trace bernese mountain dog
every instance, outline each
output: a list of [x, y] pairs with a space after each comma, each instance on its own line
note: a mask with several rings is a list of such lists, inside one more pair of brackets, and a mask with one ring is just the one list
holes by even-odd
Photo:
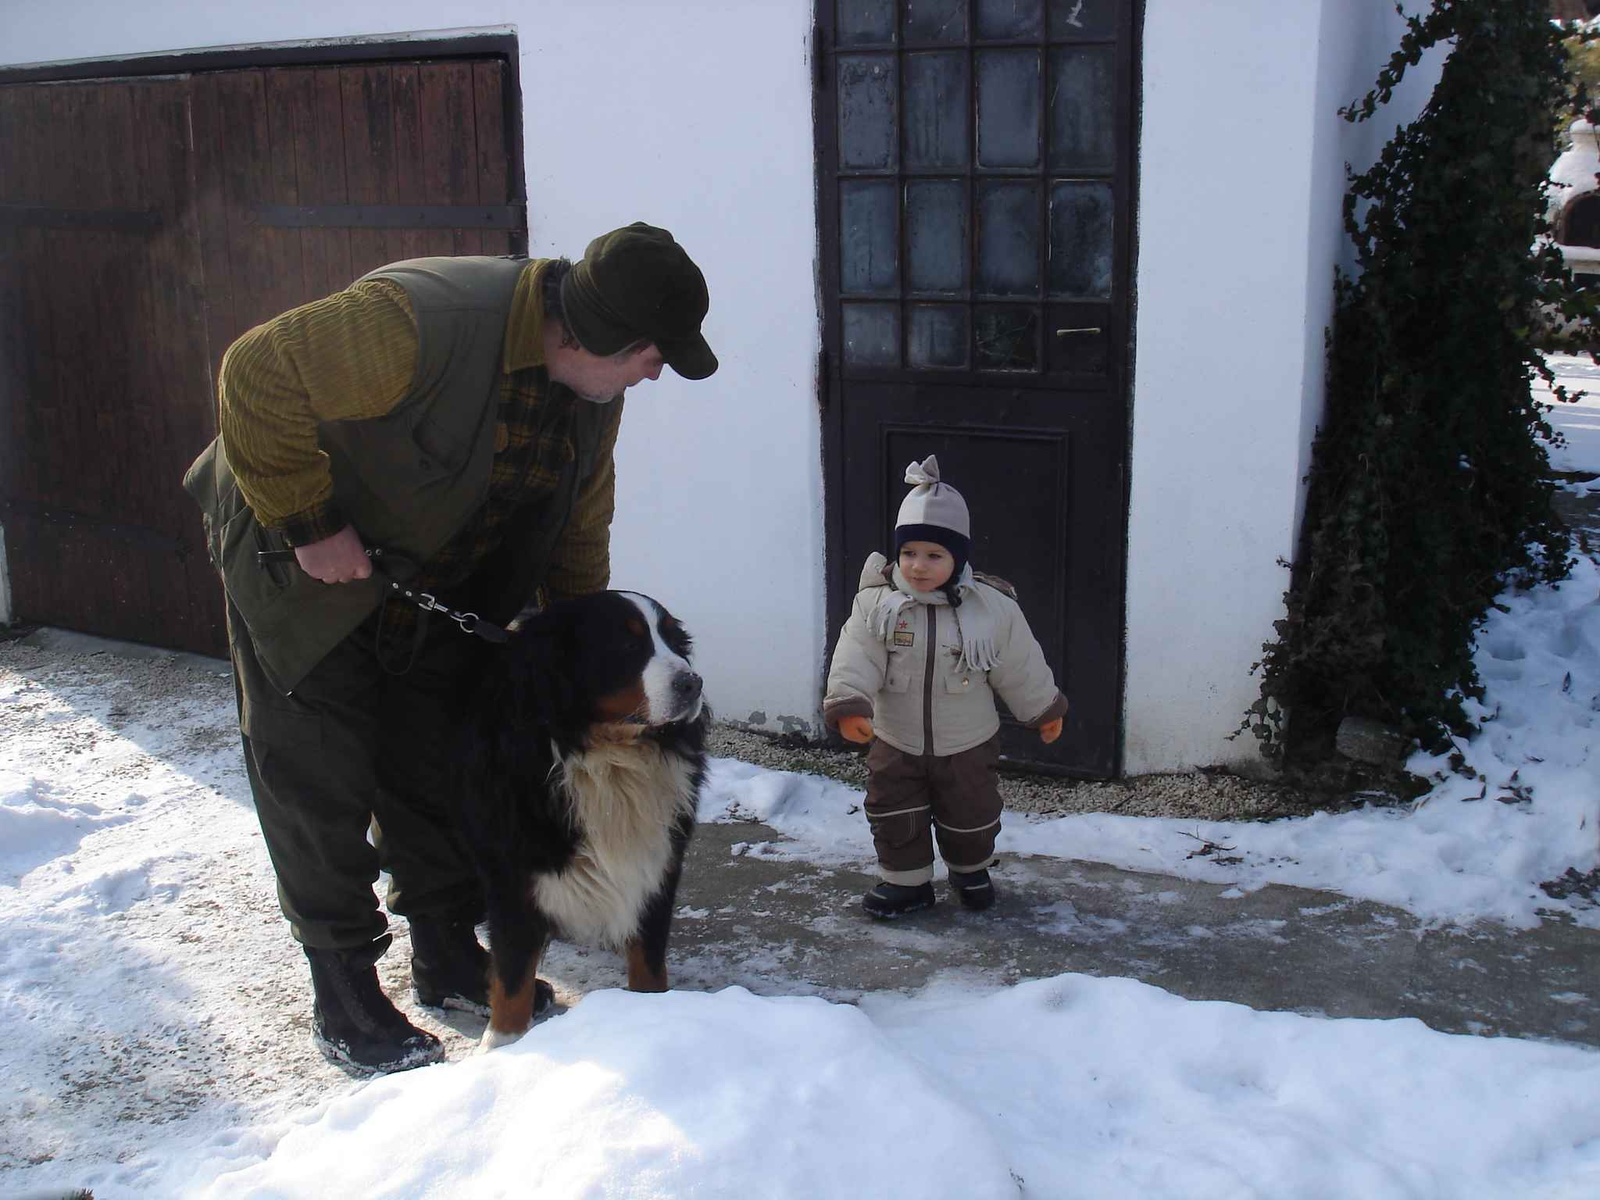
[[610, 591], [570, 600], [520, 619], [476, 691], [467, 752], [464, 824], [486, 886], [490, 948], [490, 1017], [479, 1051], [517, 1041], [534, 1017], [538, 963], [551, 935], [622, 951], [631, 991], [667, 990], [666, 950], [682, 864], [694, 827], [705, 767], [704, 743], [710, 719], [699, 676], [690, 665], [691, 635], [661, 604], [639, 593]]

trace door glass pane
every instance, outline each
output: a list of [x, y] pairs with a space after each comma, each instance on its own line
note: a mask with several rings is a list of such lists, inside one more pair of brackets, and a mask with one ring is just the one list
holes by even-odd
[[877, 43], [892, 43], [895, 39], [895, 23], [894, 0], [838, 0], [838, 43], [844, 46]]
[[1112, 35], [1115, 31], [1116, 4], [1124, 0], [1048, 0], [1050, 31], [1051, 38], [1058, 39]]
[[894, 56], [887, 54], [840, 55], [837, 60], [837, 95], [840, 127], [840, 165], [845, 168], [880, 169], [895, 167], [897, 161], [896, 114], [896, 66]]
[[903, 0], [905, 40], [909, 43], [922, 42], [964, 42], [966, 37], [967, 0]]
[[977, 36], [981, 39], [1029, 39], [1041, 37], [1043, 29], [1043, 0], [977, 0]]
[[841, 288], [845, 294], [897, 294], [899, 286], [898, 242], [896, 230], [896, 184], [891, 180], [845, 180], [840, 182], [840, 220]]
[[1113, 255], [1113, 219], [1112, 188], [1107, 182], [1059, 181], [1053, 185], [1051, 194], [1049, 284], [1051, 294], [1066, 297], [1105, 298], [1111, 295]]
[[899, 308], [892, 304], [844, 304], [843, 312], [844, 357], [848, 365], [894, 367], [899, 365]]
[[976, 278], [978, 292], [994, 296], [1036, 296], [1039, 291], [1040, 239], [1039, 186], [1035, 181], [1012, 181], [980, 180], [978, 193], [979, 219]]
[[905, 59], [905, 155], [907, 168], [957, 168], [966, 166], [968, 159], [969, 125], [969, 72], [966, 51], [911, 53]]
[[977, 50], [978, 164], [988, 167], [1030, 167], [1039, 165], [1040, 101], [1040, 66], [1038, 50]]
[[976, 341], [976, 364], [979, 369], [1033, 371], [1038, 363], [1039, 318], [1036, 310], [987, 306], [982, 306], [975, 313]]
[[967, 364], [967, 344], [966, 311], [964, 307], [948, 305], [913, 305], [910, 310], [908, 348], [908, 365], [912, 367], [959, 368]]
[[1113, 134], [1114, 130], [1112, 46], [1105, 45], [1058, 48], [1050, 52], [1050, 111], [1049, 166], [1054, 171], [1110, 171], [1113, 166]]
[[962, 181], [929, 180], [909, 182], [906, 186], [906, 215], [909, 286], [915, 292], [961, 292], [967, 287], [966, 261], [968, 240], [965, 185]]

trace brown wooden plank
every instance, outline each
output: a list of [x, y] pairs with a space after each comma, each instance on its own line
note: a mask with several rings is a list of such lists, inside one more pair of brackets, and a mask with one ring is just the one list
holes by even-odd
[[[27, 311], [21, 229], [0, 227], [0, 501], [27, 488], [31, 481], [31, 458], [25, 451], [31, 407], [25, 401], [25, 379], [23, 367], [26, 354], [24, 323]], [[22, 161], [22, 145], [28, 109], [26, 88], [0, 86], [0, 203], [22, 204], [27, 202]]]
[[[472, 63], [473, 75], [476, 161], [479, 201], [483, 203], [499, 203], [511, 201], [510, 147], [507, 140], [504, 113], [504, 81], [506, 66], [500, 59]], [[500, 255], [512, 253], [513, 235], [496, 232], [485, 232], [481, 235], [482, 253]]]
[[[341, 70], [347, 203], [392, 203], [396, 202], [394, 128], [391, 82], [392, 72], [388, 66], [346, 67]], [[350, 235], [352, 276], [358, 276], [394, 260], [387, 234], [381, 230], [351, 230]]]
[[[395, 189], [397, 203], [428, 203], [423, 166], [423, 136], [419, 63], [400, 63], [394, 65], [392, 77], [395, 136]], [[391, 250], [396, 259], [416, 258], [438, 252], [429, 245], [429, 236], [424, 230], [408, 229], [395, 231], [390, 240]]]
[[149, 398], [154, 416], [149, 450], [156, 508], [149, 523], [172, 537], [148, 546], [147, 640], [159, 645], [191, 647], [197, 638], [209, 646], [220, 638], [219, 615], [206, 603], [209, 586], [192, 578], [184, 558], [204, 546], [199, 510], [177, 484], [188, 465], [215, 433], [215, 411], [201, 303], [202, 289], [191, 158], [187, 151], [189, 86], [182, 80], [141, 85], [131, 92], [135, 125], [146, 134], [137, 141], [144, 201], [161, 214], [163, 235], [146, 243], [144, 259], [147, 344], [144, 350], [150, 378], [158, 390]]
[[[84, 435], [71, 402], [68, 366], [81, 352], [69, 331], [83, 327], [81, 300], [83, 269], [80, 239], [50, 230], [40, 230], [35, 260], [40, 277], [44, 328], [37, 338], [29, 400], [38, 407], [46, 443], [54, 450], [40, 462], [39, 501], [60, 507], [76, 494], [67, 468], [71, 448], [81, 444]], [[67, 207], [73, 190], [70, 172], [79, 151], [75, 143], [82, 104], [79, 90], [59, 86], [39, 88], [34, 165], [40, 185], [41, 204]], [[44, 142], [55, 139], [55, 153]]]
[[13, 582], [13, 599], [17, 617], [23, 621], [60, 625], [109, 637], [159, 644], [160, 631], [151, 624], [148, 597], [152, 591], [147, 554], [127, 555], [128, 537], [116, 527], [86, 520], [46, 518], [34, 514], [13, 512], [7, 523], [8, 546], [15, 538], [16, 559], [25, 565]]
[[[437, 204], [475, 204], [479, 201], [477, 172], [475, 98], [471, 63], [459, 62], [427, 63], [420, 69], [425, 159], [424, 180], [427, 199]], [[440, 231], [448, 238], [448, 248], [438, 252], [450, 254], [481, 254], [483, 242], [477, 230]]]
[[13, 510], [6, 518], [6, 535], [8, 558], [13, 567], [10, 578], [14, 619], [27, 623], [49, 623], [55, 598], [52, 590], [61, 573], [59, 543], [54, 537], [40, 535], [39, 523]]
[[[59, 448], [67, 460], [62, 469], [66, 488], [54, 501], [67, 511], [103, 519], [116, 505], [115, 431], [112, 407], [125, 391], [125, 380], [113, 377], [108, 357], [127, 353], [119, 335], [123, 324], [112, 311], [126, 302], [126, 282], [121, 268], [113, 265], [115, 232], [91, 229], [55, 235], [70, 244], [70, 261], [51, 286], [66, 302], [56, 342], [73, 350], [59, 366], [64, 423], [71, 443]], [[109, 154], [105, 112], [108, 89], [103, 85], [81, 84], [69, 88], [70, 127], [64, 148], [73, 206], [93, 210], [110, 207]], [[106, 579], [112, 572], [105, 544], [70, 541], [65, 583], [70, 589], [69, 600], [86, 623], [79, 628], [106, 629], [113, 612], [113, 592]]]
[[[135, 112], [139, 127], [159, 132], [142, 140], [143, 168], [150, 203], [162, 216], [164, 233], [148, 252], [147, 267], [151, 280], [151, 345], [155, 376], [164, 383], [158, 410], [161, 420], [156, 435], [158, 444], [173, 447], [185, 466], [216, 434], [215, 389], [204, 313], [207, 283], [202, 266], [199, 207], [195, 173], [197, 163], [188, 148], [191, 85], [186, 81], [174, 81], [170, 87], [143, 87], [135, 93]], [[173, 496], [174, 504], [190, 505], [186, 496]]]
[[[274, 157], [286, 148], [291, 159], [297, 203], [321, 203], [316, 102], [316, 73], [309, 69], [282, 68], [269, 73], [268, 99], [274, 115]], [[320, 296], [337, 289], [329, 286], [327, 262], [316, 230], [302, 230], [299, 234], [299, 259], [302, 295]]]
[[221, 72], [217, 80], [222, 116], [222, 164], [228, 228], [228, 245], [234, 281], [234, 323], [229, 341], [283, 311], [299, 293], [297, 269], [293, 287], [286, 284], [284, 263], [298, 256], [296, 243], [292, 256], [285, 248], [284, 238], [292, 235], [289, 231], [260, 229], [250, 218], [254, 207], [272, 199], [271, 151], [262, 71]]
[[170, 645], [197, 653], [226, 657], [228, 653], [224, 596], [221, 580], [208, 561], [202, 541], [198, 534], [192, 539], [185, 539], [179, 547], [178, 553], [189, 617], [182, 630], [171, 640]]
[[[77, 400], [94, 421], [94, 441], [82, 449], [80, 460], [99, 485], [92, 511], [97, 517], [149, 524], [164, 507], [155, 491], [160, 482], [155, 466], [161, 460], [152, 433], [154, 418], [152, 404], [159, 385], [150, 378], [148, 284], [144, 264], [149, 233], [106, 231], [84, 241], [92, 274], [93, 322], [85, 342], [95, 347], [85, 392]], [[139, 139], [134, 129], [131, 84], [109, 83], [94, 87], [98, 107], [88, 132], [94, 151], [83, 156], [93, 182], [84, 188], [85, 201], [92, 208], [144, 209], [147, 205], [143, 171], [136, 152]]]
[[[27, 451], [47, 442], [50, 417], [42, 396], [48, 386], [46, 359], [53, 351], [51, 330], [43, 323], [50, 306], [45, 289], [48, 278], [42, 229], [18, 230], [13, 243], [21, 309], [27, 320], [26, 334], [20, 334], [13, 369], [16, 406], [9, 428], [18, 436], [17, 451], [21, 460], [16, 478], [18, 493], [28, 496], [40, 495], [45, 487], [51, 465], [47, 458]], [[46, 98], [39, 87], [14, 88], [13, 161], [18, 173], [12, 195], [21, 202], [34, 202], [46, 195], [41, 158], [41, 118], [47, 113]]]
[[[285, 71], [276, 69], [260, 72], [270, 151], [268, 182], [269, 191], [262, 201], [278, 204], [299, 204], [300, 200], [294, 114], [286, 92]], [[264, 289], [274, 305], [272, 315], [305, 301], [314, 291], [304, 276], [302, 236], [300, 230], [261, 228], [272, 270], [271, 286]]]
[[[322, 68], [315, 71], [313, 78], [313, 115], [315, 123], [315, 142], [308, 145], [309, 163], [302, 163], [303, 193], [314, 203], [346, 203], [348, 195], [344, 154], [344, 129], [339, 69]], [[302, 244], [322, 268], [320, 280], [313, 289], [320, 296], [342, 289], [353, 279], [349, 233], [344, 230], [319, 230], [303, 233]], [[308, 288], [318, 278], [308, 266]]]
[[208, 437], [213, 414], [207, 349], [196, 288], [179, 288], [178, 275], [186, 269], [191, 281], [198, 262], [193, 220], [186, 222], [184, 208], [191, 199], [184, 149], [188, 131], [187, 86], [182, 80], [151, 80], [129, 86], [129, 99], [133, 125], [142, 135], [131, 139], [130, 168], [140, 175], [140, 203], [162, 215], [162, 233], [142, 240], [138, 257], [141, 343], [136, 352], [142, 370], [131, 413], [139, 426], [141, 474], [149, 481], [141, 523], [166, 536], [129, 542], [141, 565], [143, 593], [137, 600], [147, 629], [139, 640], [172, 645], [194, 620], [186, 579], [176, 552], [182, 535], [198, 536], [199, 512], [178, 485], [185, 469]]
[[217, 375], [220, 362], [239, 324], [234, 305], [235, 266], [229, 251], [228, 224], [223, 157], [223, 127], [218, 74], [196, 75], [190, 82], [190, 114], [196, 186], [195, 211], [204, 276], [207, 343], [212, 377]]

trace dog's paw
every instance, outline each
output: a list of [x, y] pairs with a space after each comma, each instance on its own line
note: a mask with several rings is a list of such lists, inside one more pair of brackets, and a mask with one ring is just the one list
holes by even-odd
[[524, 1036], [526, 1031], [518, 1032], [507, 1032], [486, 1028], [479, 1041], [475, 1054], [484, 1054], [507, 1045], [517, 1042]]

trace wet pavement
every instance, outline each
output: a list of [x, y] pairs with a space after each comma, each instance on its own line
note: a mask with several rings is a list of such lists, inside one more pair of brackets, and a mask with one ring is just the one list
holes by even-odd
[[[1529, 931], [1490, 925], [1429, 928], [1404, 911], [1303, 888], [1271, 886], [1252, 892], [1075, 861], [1035, 857], [1010, 859], [995, 873], [1000, 900], [986, 914], [969, 913], [950, 900], [941, 881], [937, 906], [892, 922], [877, 922], [860, 911], [859, 896], [876, 880], [867, 874], [786, 857], [782, 834], [762, 824], [700, 825], [685, 870], [668, 966], [674, 986], [710, 990], [738, 984], [758, 994], [814, 994], [847, 1002], [870, 990], [916, 989], [942, 978], [995, 987], [1069, 972], [1135, 978], [1191, 1000], [1229, 1001], [1257, 1008], [1331, 1017], [1414, 1018], [1442, 1032], [1548, 1039], [1600, 1047], [1600, 932], [1552, 919]], [[546, 963], [551, 976], [579, 991], [622, 982], [617, 956], [556, 944]]]

